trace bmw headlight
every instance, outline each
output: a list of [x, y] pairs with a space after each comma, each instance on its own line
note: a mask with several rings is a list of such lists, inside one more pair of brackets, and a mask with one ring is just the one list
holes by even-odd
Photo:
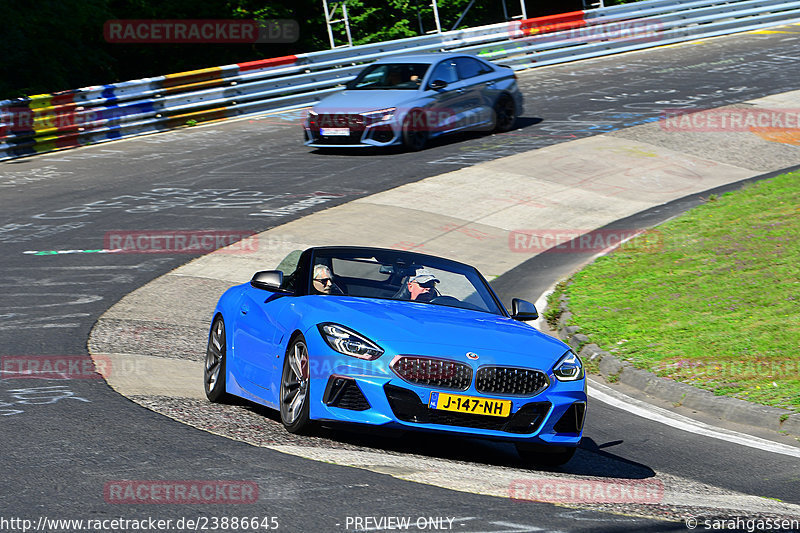
[[317, 326], [323, 338], [330, 347], [336, 351], [343, 354], [365, 360], [374, 360], [381, 356], [385, 351], [372, 341], [356, 332], [350, 329], [335, 323], [322, 323]]
[[556, 364], [553, 369], [553, 373], [559, 381], [575, 381], [584, 377], [584, 370], [581, 362], [578, 356], [573, 351], [567, 351]]
[[365, 113], [360, 113], [365, 119], [369, 123], [388, 121], [392, 119], [396, 110], [395, 106], [391, 108], [388, 108]]

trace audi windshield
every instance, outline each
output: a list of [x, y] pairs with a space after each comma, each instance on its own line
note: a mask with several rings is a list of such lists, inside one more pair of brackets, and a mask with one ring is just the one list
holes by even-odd
[[347, 88], [351, 90], [414, 90], [419, 88], [426, 73], [430, 66], [429, 64], [411, 63], [384, 63], [370, 65], [358, 75], [356, 79], [347, 84]]

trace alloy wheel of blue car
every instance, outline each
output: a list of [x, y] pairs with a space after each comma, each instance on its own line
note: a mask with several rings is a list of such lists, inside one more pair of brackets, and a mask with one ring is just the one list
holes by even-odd
[[221, 402], [225, 400], [227, 396], [225, 389], [225, 357], [226, 353], [225, 328], [223, 317], [217, 317], [213, 323], [209, 336], [204, 372], [204, 376], [205, 392], [208, 399], [213, 402]]
[[311, 423], [309, 417], [309, 364], [308, 351], [305, 341], [301, 334], [290, 344], [284, 359], [280, 390], [280, 410], [281, 420], [285, 428], [292, 433], [305, 433], [310, 427]]

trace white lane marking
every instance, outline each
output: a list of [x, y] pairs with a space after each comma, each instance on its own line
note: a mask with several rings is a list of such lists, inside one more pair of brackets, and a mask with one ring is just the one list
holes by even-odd
[[[468, 533], [534, 533], [546, 530], [536, 526], [519, 524], [511, 522], [499, 521], [493, 521], [489, 524], [505, 527], [501, 530], [481, 531], [478, 532], [474, 531]], [[557, 530], [549, 530], [553, 533], [563, 533]]]
[[[611, 515], [608, 517], [600, 516], [596, 516], [597, 512], [584, 509], [577, 509], [566, 512], [560, 513], [555, 516], [558, 518], [566, 518], [571, 520], [595, 522], [614, 522], [619, 526], [620, 523], [629, 522], [641, 522], [648, 519], [644, 518], [628, 517], [621, 515]], [[589, 517], [584, 516], [589, 515]]]
[[607, 386], [590, 380], [589, 385], [589, 396], [604, 403], [632, 414], [688, 432], [717, 439], [765, 451], [800, 458], [800, 449], [765, 439], [726, 429], [712, 426], [636, 399], [614, 390]]

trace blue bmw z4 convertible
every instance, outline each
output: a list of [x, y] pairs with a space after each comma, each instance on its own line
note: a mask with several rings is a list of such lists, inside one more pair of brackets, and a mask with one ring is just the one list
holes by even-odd
[[411, 151], [423, 150], [428, 140], [445, 134], [466, 130], [506, 132], [514, 127], [516, 119], [523, 111], [523, 98], [514, 72], [511, 68], [491, 63], [470, 55], [447, 53], [397, 56], [373, 62], [346, 84], [345, 89], [326, 97], [312, 107], [304, 123], [305, 145], [319, 148], [374, 147], [403, 144]]
[[220, 299], [212, 317], [204, 376], [206, 396], [219, 403], [231, 394], [280, 411], [280, 419], [288, 431], [301, 434], [319, 423], [339, 422], [453, 434], [513, 442], [524, 459], [553, 466], [570, 460], [581, 438], [587, 402], [585, 373], [581, 362], [568, 346], [524, 323], [539, 316], [533, 303], [514, 298], [510, 314], [478, 270], [463, 263], [414, 252], [364, 247], [316, 247], [291, 253], [275, 270], [257, 272], [249, 283], [231, 287]]

